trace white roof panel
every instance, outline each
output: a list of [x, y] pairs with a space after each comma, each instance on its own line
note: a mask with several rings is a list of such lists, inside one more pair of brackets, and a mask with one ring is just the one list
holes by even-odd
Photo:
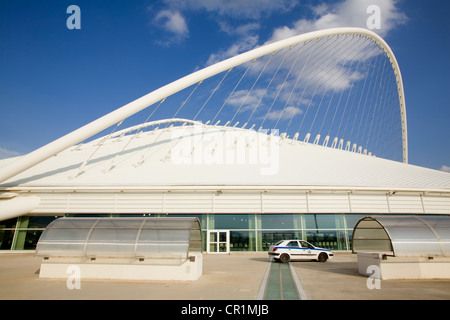
[[[248, 130], [220, 126], [191, 125], [183, 127], [175, 127], [142, 132], [138, 136], [128, 135], [105, 140], [99, 147], [100, 139], [68, 149], [19, 174], [0, 185], [0, 187], [52, 187], [107, 186], [111, 187], [154, 186], [311, 186], [357, 188], [376, 188], [393, 189], [397, 188], [450, 191], [450, 173], [443, 172], [343, 150], [280, 138]], [[0, 168], [4, 167], [14, 159], [0, 160]], [[85, 166], [79, 170], [87, 159]]]

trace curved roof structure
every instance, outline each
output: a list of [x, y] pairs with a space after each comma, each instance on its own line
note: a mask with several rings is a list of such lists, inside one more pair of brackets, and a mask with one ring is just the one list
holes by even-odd
[[370, 30], [359, 28], [336, 28], [307, 33], [276, 42], [268, 44], [218, 63], [193, 73], [152, 92], [128, 104], [49, 144], [9, 164], [7, 170], [0, 171], [0, 183], [5, 180], [64, 150], [69, 147], [81, 142], [109, 127], [154, 104], [194, 84], [234, 67], [284, 48], [289, 48], [299, 43], [305, 43], [314, 39], [325, 38], [332, 36], [338, 36], [353, 35], [366, 37], [375, 42], [385, 53], [392, 67], [396, 81], [400, 111], [402, 132], [403, 161], [408, 162], [406, 112], [403, 85], [400, 70], [395, 57], [390, 48], [382, 38]]
[[450, 218], [447, 216], [428, 216], [424, 217], [412, 216], [379, 216], [377, 217], [365, 217], [359, 220], [354, 228], [352, 242], [352, 249], [353, 253], [360, 252], [376, 252], [394, 255], [395, 256], [450, 256]]
[[[97, 147], [95, 141], [69, 149], [12, 178], [0, 186], [4, 191], [0, 209], [4, 218], [26, 214], [41, 215], [75, 213], [246, 213], [254, 212], [271, 213], [427, 213], [450, 214], [450, 174], [336, 148], [331, 148], [242, 129], [196, 125], [142, 133], [124, 153], [117, 154], [117, 148], [129, 140], [117, 137], [105, 142], [101, 149], [83, 166], [85, 160]], [[158, 143], [152, 144], [158, 135]], [[14, 160], [6, 159], [3, 163]]]
[[[0, 220], [25, 214], [106, 213], [192, 212], [229, 213], [233, 212], [396, 213], [429, 213], [450, 214], [450, 174], [407, 164], [407, 135], [405, 102], [400, 71], [391, 49], [379, 36], [369, 30], [356, 28], [340, 28], [313, 32], [268, 44], [195, 72], [148, 94], [25, 156], [0, 160]], [[124, 121], [151, 105], [155, 105], [147, 119], [120, 131], [115, 131]], [[381, 151], [390, 147], [400, 154], [402, 162], [374, 156], [368, 148], [369, 141]], [[217, 79], [196, 99], [195, 95], [204, 81], [217, 75]], [[266, 120], [272, 120], [273, 128], [279, 128], [281, 122], [285, 122], [285, 131], [262, 130]], [[179, 114], [189, 101], [195, 108], [186, 119]], [[300, 128], [308, 121], [305, 138], [299, 140]], [[161, 116], [151, 118], [162, 103], [164, 110]], [[99, 137], [94, 135], [116, 125], [112, 131]], [[203, 111], [210, 120], [202, 122], [198, 117]], [[393, 134], [382, 128], [383, 122], [394, 129]], [[170, 107], [176, 109], [171, 118], [166, 116]], [[182, 97], [171, 104], [166, 101], [178, 95]], [[294, 121], [299, 131], [287, 130]], [[242, 118], [240, 126], [236, 117], [246, 113], [251, 114]], [[222, 125], [217, 120], [222, 111], [224, 116]], [[317, 135], [312, 143], [308, 140], [313, 132]], [[259, 122], [260, 127], [250, 124], [250, 120]], [[269, 73], [263, 81], [262, 73]], [[347, 130], [350, 136], [341, 136]], [[397, 140], [388, 140], [394, 134]], [[358, 117], [365, 112], [367, 118]], [[234, 82], [225, 82], [232, 77]], [[224, 86], [228, 91], [220, 92]], [[304, 74], [307, 69], [312, 75]]]
[[[143, 133], [130, 144], [125, 152], [117, 153], [129, 140], [128, 136], [109, 139], [80, 171], [80, 167], [85, 159], [97, 148], [98, 141], [93, 141], [75, 148], [71, 148], [22, 173], [2, 184], [3, 187], [20, 187], [24, 188], [43, 187], [75, 188], [80, 187], [114, 187], [119, 188], [151, 186], [155, 187], [174, 186], [255, 186], [266, 187], [289, 186], [301, 188], [321, 187], [330, 189], [409, 190], [450, 191], [450, 175], [444, 172], [428, 169], [340, 149], [285, 139], [281, 137], [249, 130], [230, 127], [199, 125], [159, 129]], [[148, 150], [157, 136], [159, 141]], [[15, 160], [8, 159], [0, 162], [5, 163]], [[239, 139], [239, 143], [235, 144], [235, 139]]]

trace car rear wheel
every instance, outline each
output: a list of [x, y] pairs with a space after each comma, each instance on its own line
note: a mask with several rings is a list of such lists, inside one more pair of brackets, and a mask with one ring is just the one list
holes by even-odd
[[326, 262], [328, 258], [328, 255], [327, 254], [322, 252], [322, 253], [319, 254], [318, 259], [319, 262]]
[[290, 258], [288, 254], [283, 254], [280, 256], [280, 260], [282, 263], [286, 263], [290, 261]]

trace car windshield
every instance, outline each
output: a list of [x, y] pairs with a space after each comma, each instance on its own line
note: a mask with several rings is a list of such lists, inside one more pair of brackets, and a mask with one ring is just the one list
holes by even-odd
[[284, 241], [282, 240], [280, 241], [278, 241], [278, 242], [274, 244], [276, 246], [282, 243]]

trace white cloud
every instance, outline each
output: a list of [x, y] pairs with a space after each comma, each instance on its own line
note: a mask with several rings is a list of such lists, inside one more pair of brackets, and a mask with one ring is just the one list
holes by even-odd
[[[184, 15], [187, 13], [193, 13], [206, 12], [210, 13], [210, 18], [217, 20], [221, 31], [231, 35], [241, 37], [237, 42], [229, 48], [211, 56], [208, 63], [217, 62], [222, 59], [249, 49], [256, 44], [259, 40], [255, 32], [260, 29], [260, 24], [257, 20], [265, 16], [269, 16], [275, 12], [286, 12], [294, 8], [298, 3], [298, 1], [288, 0], [248, 0], [244, 1], [238, 0], [229, 0], [225, 1], [221, 0], [163, 0], [164, 9], [159, 11], [153, 19], [153, 23], [171, 33], [173, 37], [160, 43], [166, 45], [185, 39], [189, 34], [189, 28]], [[156, 5], [151, 5], [147, 8], [153, 12], [158, 10]], [[233, 24], [228, 23], [229, 20], [233, 20]], [[245, 20], [244, 24], [239, 23]]]
[[239, 90], [233, 93], [233, 95], [229, 98], [228, 103], [233, 106], [241, 108], [240, 111], [245, 111], [250, 108], [254, 109], [258, 104], [264, 95], [266, 90], [262, 89], [253, 89], [252, 91], [248, 90]]
[[282, 110], [276, 110], [272, 111], [267, 114], [267, 118], [270, 120], [279, 120], [277, 119], [283, 120], [290, 119], [296, 115], [298, 114], [302, 114], [303, 112], [300, 108], [292, 106], [288, 106]]
[[15, 151], [0, 147], [0, 159], [10, 158], [13, 157], [19, 156], [22, 154], [16, 151]]
[[218, 62], [249, 50], [254, 48], [258, 44], [259, 36], [257, 35], [248, 35], [241, 38], [227, 49], [211, 54], [207, 61], [206, 65], [211, 65]]
[[[374, 31], [384, 36], [391, 30], [398, 25], [405, 23], [407, 19], [405, 15], [398, 10], [396, 0], [345, 0], [331, 4], [322, 3], [310, 8], [314, 16], [311, 20], [303, 18], [293, 22], [291, 26], [282, 26], [274, 29], [272, 35], [267, 43], [276, 41], [317, 30], [340, 27], [350, 27], [348, 26], [367, 28], [367, 20], [372, 14], [367, 12], [367, 8], [372, 5], [377, 5], [380, 9], [381, 29]], [[355, 81], [362, 79], [363, 75], [358, 71], [351, 69], [352, 63], [358, 61], [365, 61], [372, 57], [378, 55], [383, 52], [376, 50], [372, 50], [373, 46], [369, 46], [356, 39], [348, 39], [343, 38], [336, 40], [333, 50], [328, 52], [325, 49], [317, 53], [326, 63], [322, 65], [311, 68], [307, 67], [302, 77], [303, 83], [308, 82], [315, 83], [319, 85], [321, 89], [330, 90], [341, 90], [350, 88]]]
[[165, 0], [164, 2], [171, 7], [181, 10], [186, 10], [197, 11], [202, 10], [222, 16], [236, 18], [257, 19], [265, 15], [269, 15], [274, 12], [285, 12], [291, 10], [297, 5], [297, 1], [289, 0], [244, 0], [246, 1], [238, 0], [188, 0], [190, 1], [182, 0]]
[[439, 169], [442, 171], [450, 173], [450, 166], [446, 166], [444, 165]]
[[176, 34], [186, 34], [188, 31], [187, 26], [185, 20], [182, 15], [178, 12], [173, 12], [169, 10], [164, 10], [160, 12], [159, 12], [155, 19], [158, 21], [164, 21], [165, 19], [164, 26], [165, 28], [172, 32]]
[[180, 12], [176, 11], [166, 10], [162, 10], [155, 16], [154, 21], [155, 24], [160, 27], [171, 33], [173, 37], [170, 42], [174, 41], [178, 41], [184, 39], [189, 35], [189, 31], [185, 19]]
[[224, 20], [219, 22], [220, 30], [231, 36], [237, 36], [238, 40], [229, 47], [216, 53], [211, 54], [207, 61], [206, 65], [211, 65], [249, 50], [254, 49], [257, 45], [259, 41], [259, 37], [256, 33], [260, 28], [260, 23], [256, 22], [251, 22], [241, 25], [235, 26]]
[[380, 9], [380, 18], [381, 22], [380, 29], [372, 29], [382, 36], [386, 36], [388, 32], [398, 25], [404, 24], [407, 20], [406, 15], [398, 10], [396, 0], [346, 0], [329, 5], [323, 3], [311, 8], [315, 18], [311, 19], [300, 19], [294, 22], [292, 27], [284, 26], [275, 29], [270, 40], [275, 41], [296, 35], [322, 29], [341, 27], [358, 27], [367, 28], [367, 21], [371, 14], [367, 12], [367, 8], [371, 5], [377, 5]]
[[260, 23], [256, 22], [252, 22], [237, 26], [232, 25], [228, 22], [225, 20], [218, 22], [220, 27], [220, 30], [230, 35], [246, 36], [250, 35], [255, 31], [259, 30], [260, 26]]
[[[380, 7], [381, 29], [375, 31], [382, 35], [386, 35], [386, 33], [396, 26], [406, 22], [406, 16], [397, 9], [397, 0], [345, 0], [333, 4], [321, 3], [310, 8], [314, 16], [312, 19], [300, 19], [296, 21], [290, 26], [282, 26], [274, 29], [270, 38], [266, 43], [276, 41], [315, 30], [337, 27], [352, 26], [363, 27], [367, 27], [367, 19], [371, 16], [367, 12], [367, 8], [371, 5], [376, 5]], [[231, 35], [240, 35], [240, 37], [229, 47], [216, 53], [211, 54], [206, 65], [210, 65], [254, 48], [258, 45], [259, 37], [256, 33], [260, 28], [261, 22], [252, 22], [236, 27], [231, 27], [230, 24], [223, 21], [219, 22], [221, 30]], [[364, 60], [369, 58], [368, 51], [363, 47], [359, 50], [349, 51], [340, 57], [338, 62], [335, 67], [331, 66], [323, 70], [321, 75], [320, 69], [310, 73], [311, 76], [316, 75], [316, 77], [321, 79], [323, 86], [338, 90], [350, 87], [354, 81], [361, 79], [361, 74], [354, 72], [350, 72], [345, 68], [338, 65], [350, 61]], [[232, 12], [234, 2], [232, 0], [231, 3], [225, 4], [221, 7], [220, 12], [225, 12], [226, 8]], [[217, 2], [213, 1], [209, 8], [220, 6]], [[333, 53], [330, 53], [329, 62], [334, 59]], [[336, 78], [345, 79], [339, 82], [334, 82]], [[339, 47], [336, 47], [335, 52], [339, 52]], [[261, 4], [264, 8], [265, 1]], [[256, 6], [254, 2], [249, 2]], [[303, 80], [308, 80], [305, 76]], [[342, 46], [346, 45], [343, 41]]]

